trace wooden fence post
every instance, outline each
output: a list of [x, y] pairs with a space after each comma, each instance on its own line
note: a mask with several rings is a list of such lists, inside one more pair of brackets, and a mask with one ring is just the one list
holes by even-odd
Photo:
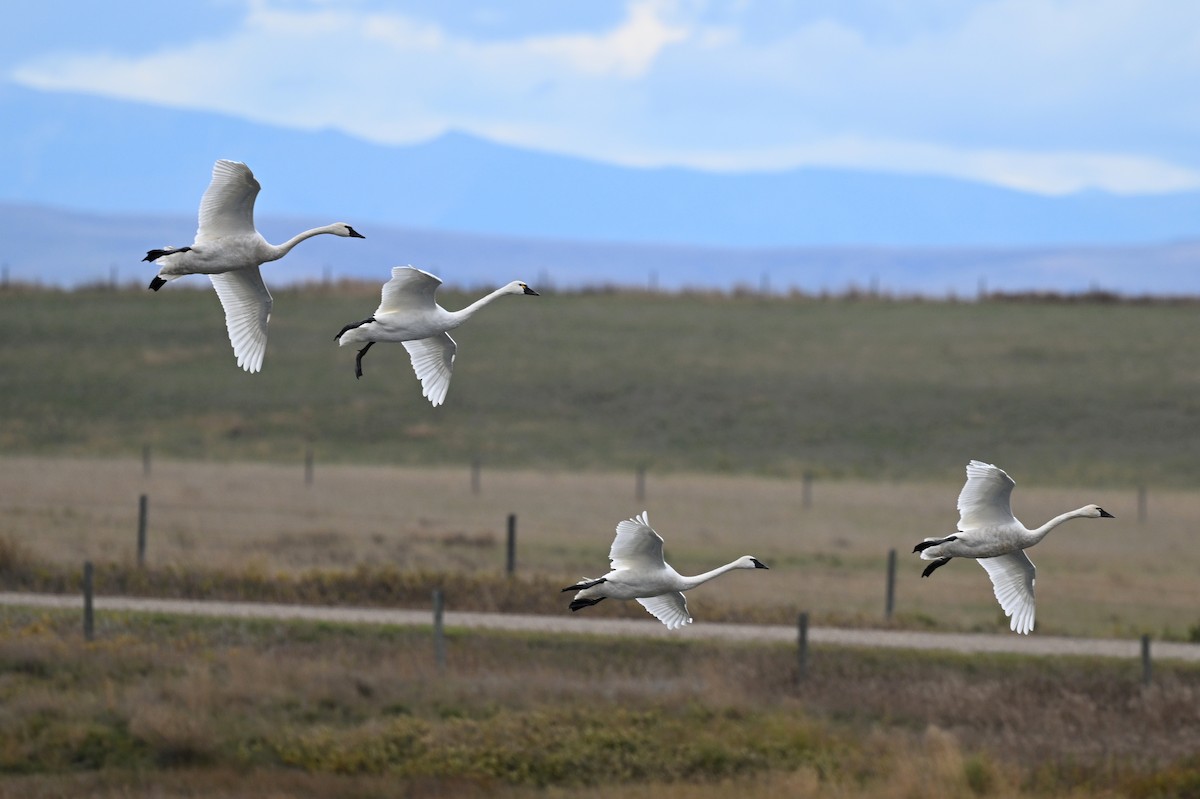
[[808, 670], [808, 612], [800, 612], [798, 620], [798, 642], [797, 665], [798, 682], [803, 681], [807, 678]]
[[1152, 679], [1151, 643], [1149, 634], [1143, 634], [1141, 640], [1142, 682], [1144, 686], [1150, 686]]
[[891, 548], [888, 553], [885, 610], [885, 618], [889, 621], [892, 619], [895, 602], [895, 581], [897, 562], [897, 552], [895, 548]]
[[83, 628], [85, 640], [91, 642], [94, 638], [94, 609], [93, 600], [94, 578], [94, 569], [91, 560], [84, 562], [83, 579], [84, 607]]
[[139, 568], [143, 567], [145, 558], [148, 517], [148, 494], [141, 494], [139, 498], [139, 508], [137, 532], [137, 563]]
[[510, 513], [507, 518], [507, 543], [506, 572], [509, 577], [515, 575], [516, 557], [516, 540], [517, 518], [516, 513]]
[[433, 612], [434, 634], [435, 663], [439, 672], [444, 671], [446, 664], [446, 648], [443, 619], [444, 613], [444, 598], [442, 590], [438, 588], [433, 590]]

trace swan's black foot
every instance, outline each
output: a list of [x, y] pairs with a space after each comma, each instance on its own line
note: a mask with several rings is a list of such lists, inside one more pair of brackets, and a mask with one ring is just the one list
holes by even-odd
[[593, 599], [576, 599], [571, 602], [569, 606], [571, 611], [578, 611], [579, 609], [597, 604], [605, 599], [605, 596]]
[[606, 582], [606, 578], [600, 578], [595, 580], [586, 580], [571, 586], [561, 589], [562, 592], [583, 590], [600, 584]]
[[143, 262], [152, 262], [165, 255], [182, 252], [187, 252], [191, 250], [191, 247], [184, 246], [179, 248], [169, 247], [161, 249], [155, 249], [149, 250], [143, 259]]
[[362, 359], [365, 354], [375, 342], [368, 342], [362, 349], [358, 351], [356, 358], [356, 366], [355, 370], [357, 379], [361, 378], [363, 374], [361, 364]]
[[918, 553], [934, 546], [957, 540], [957, 536], [951, 536], [938, 540], [930, 540], [924, 541], [916, 545], [913, 550], [914, 553]]
[[922, 577], [928, 577], [938, 568], [949, 562], [952, 558], [946, 557], [935, 560], [926, 567], [922, 573]]
[[150, 283], [148, 288], [152, 290], [157, 291], [164, 285], [168, 282], [160, 277], [155, 276]]
[[359, 322], [346, 324], [335, 336], [335, 340], [339, 340], [347, 331], [354, 329], [366, 324], [371, 323], [376, 321], [375, 317], [373, 316]]

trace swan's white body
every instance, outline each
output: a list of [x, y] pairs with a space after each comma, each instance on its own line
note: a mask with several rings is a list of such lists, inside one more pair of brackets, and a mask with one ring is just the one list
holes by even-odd
[[256, 231], [252, 211], [261, 186], [244, 163], [218, 159], [214, 166], [211, 181], [201, 200], [198, 231], [191, 247], [169, 247], [149, 251], [143, 260], [154, 262], [160, 269], [149, 287], [157, 291], [165, 282], [190, 274], [205, 274], [209, 276], [225, 311], [227, 330], [239, 366], [251, 373], [261, 370], [267, 339], [267, 329], [273, 300], [262, 279], [259, 266], [263, 263], [280, 259], [301, 241], [322, 234], [364, 238], [346, 223], [337, 223], [305, 231], [280, 245], [271, 245]]
[[627, 600], [633, 598], [671, 630], [692, 622], [683, 593], [733, 569], [768, 569], [754, 557], [747, 555], [710, 571], [694, 576], [682, 576], [665, 561], [663, 555], [663, 540], [649, 525], [647, 512], [639, 516], [618, 523], [609, 555], [612, 570], [602, 577], [594, 580], [588, 578], [562, 591], [578, 590], [570, 606], [572, 611], [595, 604], [606, 598]]
[[1053, 529], [1064, 522], [1076, 518], [1111, 518], [1111, 514], [1093, 504], [1059, 515], [1034, 530], [1027, 529], [1012, 513], [1010, 500], [1015, 481], [1003, 470], [993, 465], [973, 460], [966, 466], [967, 480], [957, 501], [960, 517], [957, 534], [944, 538], [927, 538], [913, 550], [923, 559], [936, 561], [922, 573], [927, 576], [954, 557], [975, 558], [989, 574], [998, 603], [1011, 620], [1010, 628], [1017, 633], [1026, 634], [1033, 630], [1035, 618], [1034, 588], [1036, 569], [1024, 550], [1037, 544]]
[[411, 266], [392, 268], [392, 278], [383, 285], [381, 304], [370, 318], [343, 328], [336, 337], [340, 345], [366, 343], [356, 356], [356, 377], [362, 377], [361, 361], [364, 354], [376, 342], [401, 342], [409, 353], [414, 371], [422, 386], [422, 394], [436, 407], [444, 402], [452, 374], [457, 345], [447, 332], [460, 326], [482, 307], [503, 295], [538, 295], [522, 281], [514, 281], [458, 311], [448, 311], [436, 303], [435, 293], [442, 281], [433, 275]]

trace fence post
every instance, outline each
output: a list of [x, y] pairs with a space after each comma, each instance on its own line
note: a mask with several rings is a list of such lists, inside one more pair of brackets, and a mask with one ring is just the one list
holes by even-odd
[[807, 678], [808, 668], [808, 616], [807, 612], [800, 612], [798, 620], [798, 652], [797, 657], [798, 677], [798, 681], [803, 681]]
[[142, 450], [142, 454], [143, 476], [148, 477], [151, 473], [151, 448], [149, 444], [144, 444]]
[[895, 602], [895, 580], [897, 561], [897, 553], [895, 548], [891, 548], [888, 553], [886, 591], [885, 618], [889, 621], [892, 619]]
[[1143, 634], [1141, 640], [1142, 681], [1144, 686], [1150, 686], [1152, 679], [1152, 666], [1150, 636], [1147, 634]]
[[438, 588], [433, 590], [433, 612], [434, 634], [435, 661], [438, 671], [444, 671], [446, 663], [446, 651], [443, 620], [444, 612], [444, 599], [442, 590]]
[[1139, 523], [1145, 523], [1147, 516], [1147, 490], [1145, 485], [1140, 485], [1138, 489], [1137, 498], [1137, 517]]
[[148, 494], [141, 494], [139, 498], [139, 508], [137, 532], [137, 563], [139, 568], [143, 567], [145, 558], [148, 515]]
[[516, 540], [517, 518], [516, 513], [510, 513], [507, 518], [507, 545], [506, 572], [509, 577], [515, 575], [516, 555]]
[[84, 606], [83, 629], [85, 640], [91, 642], [94, 637], [94, 620], [93, 597], [94, 570], [91, 560], [84, 562], [83, 579]]
[[802, 478], [802, 507], [806, 509], [811, 507], [812, 499], [812, 488], [813, 476], [810, 471], [804, 471]]
[[636, 501], [641, 502], [645, 500], [645, 484], [646, 468], [644, 464], [639, 464], [637, 468], [635, 482], [635, 495]]
[[481, 488], [481, 458], [477, 455], [472, 458], [471, 467], [471, 488], [472, 494], [476, 495], [480, 494]]
[[314, 476], [314, 452], [313, 448], [310, 444], [306, 449], [305, 458], [304, 477], [306, 485], [312, 485]]

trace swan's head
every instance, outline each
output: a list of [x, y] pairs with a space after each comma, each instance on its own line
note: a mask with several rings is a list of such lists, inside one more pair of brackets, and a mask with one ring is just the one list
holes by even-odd
[[540, 296], [537, 292], [532, 289], [525, 283], [521, 281], [514, 281], [502, 289], [503, 293], [509, 294], [526, 295]]
[[343, 237], [364, 238], [366, 237], [359, 233], [352, 227], [348, 224], [339, 222], [328, 226], [329, 233]]
[[1080, 509], [1084, 518], [1116, 518], [1112, 515], [1099, 506], [1094, 504], [1090, 504]]
[[735, 563], [736, 568], [747, 569], [769, 569], [766, 565], [756, 558], [749, 555], [745, 555], [738, 559]]

